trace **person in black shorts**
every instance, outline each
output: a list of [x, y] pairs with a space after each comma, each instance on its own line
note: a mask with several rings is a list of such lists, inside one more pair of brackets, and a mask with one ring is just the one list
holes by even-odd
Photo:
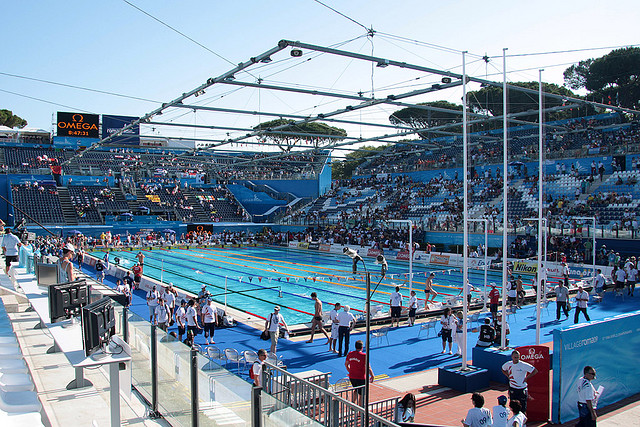
[[453, 354], [452, 351], [452, 329], [455, 324], [455, 321], [452, 315], [452, 311], [450, 307], [447, 307], [441, 319], [442, 331], [441, 329], [442, 347], [443, 347], [442, 354], [446, 353], [446, 343], [448, 340], [449, 346], [449, 354]]
[[399, 292], [399, 288], [400, 287], [396, 286], [395, 291], [391, 293], [390, 298], [391, 323], [392, 328], [395, 320], [398, 327], [399, 327], [401, 311], [402, 309], [402, 296]]
[[315, 301], [314, 310], [314, 316], [312, 320], [311, 327], [311, 334], [310, 339], [306, 342], [312, 344], [316, 328], [320, 330], [329, 341], [329, 336], [325, 330], [323, 325], [323, 321], [322, 302], [317, 296], [317, 292], [311, 292], [311, 299]]

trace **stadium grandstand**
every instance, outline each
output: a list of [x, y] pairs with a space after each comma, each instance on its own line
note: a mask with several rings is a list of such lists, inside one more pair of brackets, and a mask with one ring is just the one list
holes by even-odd
[[[250, 425], [250, 403], [257, 397], [247, 370], [258, 357], [260, 331], [270, 328], [270, 310], [283, 311], [291, 328], [282, 345], [288, 353], [269, 354], [269, 381], [261, 402], [272, 402], [286, 389], [289, 397], [269, 406], [283, 418], [272, 425], [296, 425], [287, 409], [323, 425], [395, 426], [394, 408], [400, 397], [377, 396], [360, 405], [349, 402], [356, 393], [347, 382], [328, 391], [328, 377], [319, 370], [303, 383], [281, 367], [285, 363], [291, 372], [345, 368], [323, 347], [317, 366], [309, 362], [316, 356], [296, 354], [303, 338], [313, 345], [314, 321], [328, 322], [328, 311], [338, 298], [353, 301], [354, 323], [363, 328], [367, 351], [374, 337], [379, 345], [369, 351], [388, 377], [407, 375], [404, 365], [391, 363], [382, 351], [395, 344], [388, 337], [402, 328], [389, 329], [394, 288], [406, 297], [419, 290], [416, 326], [408, 319], [413, 335], [400, 338], [404, 346], [419, 341], [450, 307], [464, 314], [465, 340], [458, 343], [465, 370], [473, 345], [466, 346], [466, 332], [488, 314], [489, 286], [503, 289], [502, 311], [512, 326], [511, 344], [532, 345], [534, 331], [548, 343], [562, 332], [547, 308], [556, 284], [567, 283], [573, 299], [584, 288], [591, 290], [589, 304], [598, 305], [600, 320], [639, 308], [619, 290], [596, 290], [598, 268], [607, 276], [606, 288], [614, 287], [616, 269], [633, 269], [640, 236], [640, 114], [634, 107], [600, 102], [544, 85], [541, 89], [296, 41], [283, 41], [139, 117], [58, 112], [56, 132], [0, 130], [0, 217], [25, 243], [3, 286], [11, 288], [10, 312], [42, 298], [36, 284], [45, 276], [45, 266], [58, 265], [54, 282], [81, 276], [106, 295], [131, 272], [138, 285], [112, 327], [125, 340], [102, 348], [110, 362], [127, 349], [129, 358], [109, 374], [133, 369], [133, 383], [152, 416], [163, 416], [176, 425], [199, 425], [184, 414], [203, 414], [203, 425]], [[343, 61], [360, 60], [373, 67], [411, 70], [431, 82], [411, 91], [380, 95], [309, 89], [296, 82], [253, 82], [250, 72], [275, 62], [315, 54], [333, 55]], [[256, 116], [256, 111], [204, 105], [195, 99], [221, 86], [250, 88], [314, 98], [320, 95], [343, 103], [312, 115], [263, 111], [252, 127], [235, 126], [236, 115]], [[173, 341], [178, 330], [169, 319], [149, 325], [149, 294], [175, 285], [180, 298], [191, 299], [204, 311], [209, 296], [220, 313], [215, 340], [229, 346], [224, 351], [214, 346], [212, 334], [191, 339], [189, 349]], [[521, 93], [535, 101], [498, 110], [477, 100], [450, 110], [424, 101], [420, 96], [469, 86]], [[231, 114], [230, 122], [211, 125], [177, 122], [182, 110]], [[84, 260], [72, 259], [78, 276], [59, 272], [69, 251], [75, 256], [79, 247], [86, 253]], [[224, 131], [224, 136], [177, 137], [169, 129]], [[562, 423], [577, 416], [573, 407], [552, 413], [546, 406], [546, 418]], [[396, 110], [384, 121], [367, 121], [367, 112], [382, 106]], [[79, 136], [68, 131], [78, 123], [95, 124], [95, 133]], [[434, 273], [440, 299], [429, 301], [423, 294]], [[76, 386], [85, 379], [77, 372], [100, 364], [89, 357], [76, 365]], [[313, 313], [315, 290], [326, 295], [324, 312]], [[448, 367], [453, 360], [419, 364], [413, 371]], [[365, 139], [339, 127], [354, 125], [371, 131]], [[638, 392], [614, 393], [604, 401], [612, 405]], [[427, 393], [408, 386], [401, 391], [420, 393], [421, 405], [429, 405]], [[207, 391], [206, 399], [187, 384], [189, 377]], [[564, 404], [558, 384], [553, 387], [553, 405]], [[5, 389], [0, 394], [0, 411], [20, 404], [5, 401]], [[23, 407], [25, 415], [41, 411], [38, 402]], [[507, 286], [519, 291], [506, 306]], [[440, 356], [439, 340], [428, 350]], [[554, 340], [558, 354], [568, 350]], [[423, 425], [445, 424], [423, 419]], [[151, 127], [162, 136], [145, 134]], [[242, 356], [233, 346], [247, 347]], [[541, 324], [543, 307], [549, 320]], [[31, 392], [31, 382], [19, 392]], [[175, 386], [178, 399], [169, 399]]]

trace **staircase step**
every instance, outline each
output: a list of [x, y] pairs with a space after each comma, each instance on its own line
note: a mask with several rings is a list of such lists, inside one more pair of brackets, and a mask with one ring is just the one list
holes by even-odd
[[57, 187], [58, 196], [63, 216], [66, 224], [71, 225], [78, 225], [79, 223], [77, 213], [72, 201], [67, 187]]

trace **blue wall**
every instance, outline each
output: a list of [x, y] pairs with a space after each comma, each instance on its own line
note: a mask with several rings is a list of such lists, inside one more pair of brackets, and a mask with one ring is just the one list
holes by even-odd
[[234, 195], [237, 199], [251, 215], [262, 215], [275, 206], [287, 205], [284, 200], [277, 200], [263, 192], [254, 192], [243, 185], [239, 184], [230, 184], [226, 186]]
[[604, 386], [604, 392], [598, 403], [598, 407], [604, 407], [640, 392], [638, 357], [640, 344], [640, 311], [602, 320], [553, 331], [553, 373], [552, 418], [553, 423], [564, 423], [578, 417], [577, 404], [577, 381], [582, 377], [584, 365], [592, 365], [597, 370], [597, 378], [593, 383], [596, 389], [600, 386]]
[[252, 180], [250, 181], [256, 184], [263, 184], [268, 185], [280, 192], [289, 192], [299, 197], [318, 197], [318, 180], [312, 179], [314, 180]]

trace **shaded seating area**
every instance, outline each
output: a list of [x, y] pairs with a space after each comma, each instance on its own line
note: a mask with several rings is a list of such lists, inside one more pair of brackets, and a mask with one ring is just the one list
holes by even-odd
[[[51, 182], [39, 183], [35, 182], [11, 186], [12, 192], [13, 203], [32, 218], [41, 223], [54, 224], [64, 224], [65, 222], [60, 203], [56, 186]], [[20, 222], [24, 217], [28, 223], [34, 223], [30, 219], [25, 217], [22, 212], [16, 210], [14, 214], [16, 222]], [[47, 206], [47, 210], [42, 208]]]

